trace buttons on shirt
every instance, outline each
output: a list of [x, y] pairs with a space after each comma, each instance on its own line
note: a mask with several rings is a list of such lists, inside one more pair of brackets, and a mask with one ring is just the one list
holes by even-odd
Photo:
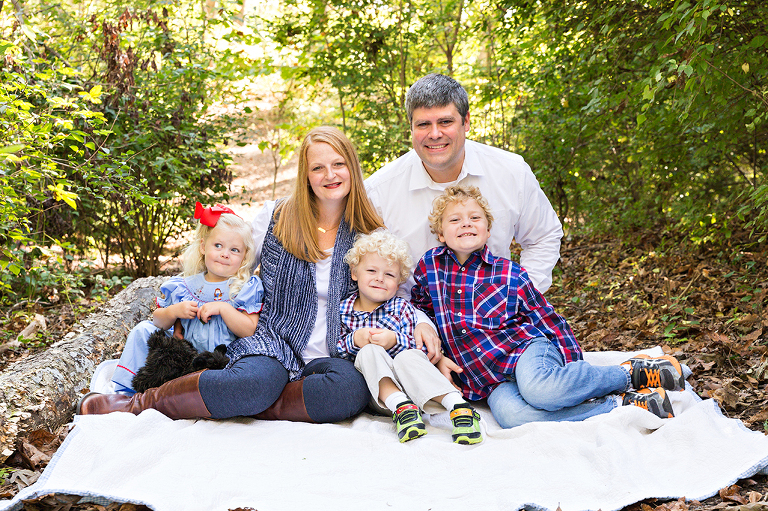
[[466, 332], [466, 329], [462, 329], [462, 334], [466, 334], [467, 330]]
[[457, 294], [461, 294], [462, 293], [462, 289], [458, 289], [457, 292]]
[[466, 268], [465, 267], [461, 267], [460, 271], [464, 272], [465, 270], [466, 272]]

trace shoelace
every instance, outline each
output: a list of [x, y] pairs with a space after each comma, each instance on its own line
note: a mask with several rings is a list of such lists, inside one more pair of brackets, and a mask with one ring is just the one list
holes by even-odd
[[630, 398], [630, 404], [644, 409], [647, 410], [649, 409], [647, 399], [637, 398]]
[[655, 369], [645, 368], [644, 371], [647, 381], [648, 387], [661, 387], [661, 377], [659, 369]]

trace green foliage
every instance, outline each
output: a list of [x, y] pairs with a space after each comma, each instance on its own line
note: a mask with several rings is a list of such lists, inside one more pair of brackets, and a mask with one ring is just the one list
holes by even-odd
[[285, 49], [294, 51], [298, 65], [283, 69], [283, 76], [311, 86], [316, 92], [315, 101], [321, 100], [326, 87], [334, 95], [338, 125], [356, 142], [364, 168], [373, 170], [408, 150], [408, 126], [402, 106], [411, 75], [411, 47], [416, 37], [409, 29], [413, 26], [414, 9], [410, 3], [384, 3], [366, 0], [352, 4], [341, 0], [335, 0], [329, 3], [286, 0], [284, 15], [272, 18], [267, 25], [275, 41]]
[[716, 241], [729, 237], [740, 197], [748, 197], [765, 178], [766, 102], [765, 44], [768, 34], [764, 20], [768, 11], [762, 4], [749, 2], [725, 5], [710, 1], [632, 3], [594, 2], [543, 2], [535, 11], [521, 2], [506, 2], [504, 15], [495, 19], [494, 42], [498, 42], [498, 67], [511, 70], [501, 82], [520, 93], [511, 122], [517, 121], [521, 139], [512, 148], [521, 152], [533, 165], [550, 196], [570, 223], [600, 228], [634, 230], [642, 226], [678, 223], [696, 241]]
[[[136, 276], [158, 274], [159, 258], [166, 243], [188, 229], [195, 201], [207, 203], [228, 201], [227, 184], [231, 177], [227, 169], [228, 158], [216, 148], [224, 140], [226, 125], [204, 119], [206, 111], [217, 98], [208, 88], [218, 75], [206, 65], [216, 57], [205, 40], [206, 25], [200, 23], [201, 11], [168, 5], [159, 12], [150, 9], [141, 11], [121, 10], [95, 14], [82, 28], [83, 34], [98, 50], [99, 59], [89, 62], [92, 75], [100, 76], [108, 95], [103, 99], [102, 112], [109, 121], [113, 133], [107, 140], [110, 150], [109, 159], [94, 151], [86, 152], [85, 157], [102, 161], [118, 158], [126, 162], [124, 172], [118, 178], [122, 186], [103, 193], [76, 173], [70, 176], [93, 192], [82, 198], [83, 212], [74, 223], [79, 235], [92, 241], [106, 260], [113, 253], [119, 254]], [[131, 182], [135, 184], [135, 193], [126, 193]]]
[[437, 2], [303, 2], [287, 0], [284, 4], [288, 16], [272, 18], [271, 35], [280, 46], [297, 50], [291, 76], [309, 86], [317, 100], [336, 104], [336, 119], [357, 144], [366, 168], [373, 170], [409, 149], [408, 125], [403, 118], [404, 94], [409, 84], [429, 71], [454, 73], [471, 95], [471, 138], [523, 154], [564, 221], [573, 228], [632, 232], [649, 225], [685, 230], [695, 242], [722, 242], [747, 221], [755, 234], [768, 232], [768, 219], [760, 208], [765, 199], [768, 81], [766, 59], [768, 44], [768, 7], [752, 0], [726, 4], [719, 1], [581, 2], [503, 0], [499, 2], [448, 0]]
[[[61, 260], [53, 267], [44, 261], [51, 260], [51, 252], [44, 248], [59, 241], [72, 225], [68, 221], [76, 211], [79, 194], [67, 176], [73, 171], [90, 179], [101, 172], [99, 165], [76, 156], [86, 147], [96, 147], [96, 134], [107, 134], [105, 115], [91, 109], [92, 104], [99, 101], [100, 91], [98, 87], [84, 88], [81, 73], [63, 61], [35, 52], [36, 38], [45, 35], [22, 24], [27, 29], [11, 32], [11, 38], [0, 41], [0, 137], [0, 251], [0, 266], [4, 271], [0, 277], [0, 296], [5, 300], [30, 299], [54, 281], [67, 293], [71, 288], [68, 274], [61, 266]], [[45, 222], [46, 217], [56, 216], [58, 223]], [[3, 13], [1, 28], [8, 23], [7, 14]], [[110, 162], [114, 166], [120, 168], [120, 162]]]
[[[208, 109], [227, 94], [240, 92], [230, 84], [252, 70], [253, 60], [236, 48], [240, 42], [258, 43], [256, 35], [233, 24], [235, 12], [222, 8], [212, 17], [198, 3], [135, 3], [128, 9], [120, 3], [99, 2], [86, 6], [63, 4], [44, 5], [30, 0], [17, 12], [11, 5], [2, 10], [0, 29], [0, 186], [3, 195], [0, 204], [0, 265], [9, 270], [0, 281], [4, 298], [12, 300], [42, 292], [58, 277], [60, 293], [78, 288], [77, 282], [69, 283], [66, 276], [73, 268], [66, 255], [71, 251], [88, 261], [97, 250], [104, 262], [117, 253], [135, 277], [158, 273], [158, 258], [166, 242], [188, 229], [195, 200], [207, 203], [227, 201], [228, 157], [218, 150], [233, 122], [231, 117], [209, 115]], [[55, 245], [64, 248], [65, 259], [40, 255]]]

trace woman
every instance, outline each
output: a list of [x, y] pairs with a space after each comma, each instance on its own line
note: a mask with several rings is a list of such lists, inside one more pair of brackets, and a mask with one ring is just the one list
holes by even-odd
[[264, 305], [255, 334], [232, 342], [228, 347], [229, 365], [225, 370], [209, 370], [180, 377], [146, 393], [127, 396], [116, 394], [89, 394], [80, 401], [78, 414], [97, 414], [124, 411], [137, 414], [148, 408], [154, 408], [171, 418], [224, 418], [240, 416], [313, 422], [335, 422], [359, 414], [368, 402], [369, 394], [364, 380], [351, 362], [338, 357], [336, 344], [340, 331], [339, 303], [354, 288], [349, 269], [342, 259], [352, 245], [355, 233], [368, 233], [384, 225], [367, 198], [357, 155], [351, 143], [341, 131], [331, 127], [318, 127], [307, 135], [300, 150], [298, 175], [292, 195], [282, 202], [267, 204], [254, 222], [256, 250], [265, 292]]

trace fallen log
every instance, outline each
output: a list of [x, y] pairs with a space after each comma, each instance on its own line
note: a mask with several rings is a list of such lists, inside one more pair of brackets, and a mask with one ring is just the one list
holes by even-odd
[[13, 452], [17, 439], [37, 429], [44, 428], [53, 431], [72, 420], [74, 405], [82, 394], [87, 392], [91, 377], [97, 365], [105, 360], [115, 358], [122, 352], [127, 334], [133, 326], [150, 315], [154, 298], [158, 295], [160, 286], [167, 277], [139, 278], [110, 300], [104, 307], [83, 320], [61, 340], [53, 344], [46, 350], [11, 364], [0, 375], [0, 462], [4, 462]]

